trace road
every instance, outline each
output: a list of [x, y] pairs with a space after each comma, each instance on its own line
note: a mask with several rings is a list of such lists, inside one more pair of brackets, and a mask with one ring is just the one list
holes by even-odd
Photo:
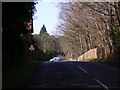
[[107, 90], [116, 89], [118, 90], [119, 86], [119, 69], [111, 66], [95, 62], [85, 62], [67, 61], [53, 62], [45, 61], [47, 62], [40, 63], [36, 68], [32, 74], [26, 79], [21, 87], [28, 88], [77, 88], [90, 89], [88, 88], [97, 89], [103, 89]]

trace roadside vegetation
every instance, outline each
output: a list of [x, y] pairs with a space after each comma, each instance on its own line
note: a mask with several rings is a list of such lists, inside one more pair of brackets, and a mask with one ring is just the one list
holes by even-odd
[[58, 33], [61, 32], [60, 34], [62, 34], [59, 38], [61, 49], [65, 54], [67, 58], [76, 59], [83, 54], [88, 51], [92, 49], [97, 48], [98, 49], [97, 54], [98, 59], [102, 61], [100, 62], [112, 63], [112, 61], [115, 62], [120, 62], [120, 55], [119, 57], [120, 51], [120, 1], [118, 2], [73, 2], [63, 3], [59, 3], [58, 6], [60, 10], [59, 17], [59, 22], [60, 22], [57, 27]]
[[120, 68], [120, 63], [119, 62], [115, 60], [116, 61], [110, 60], [105, 60], [95, 59], [91, 59], [90, 62], [97, 62], [105, 64], [110, 65], [114, 67]]
[[36, 43], [41, 50], [45, 53], [47, 54], [46, 57], [48, 60], [52, 58], [53, 58], [55, 52], [60, 51], [61, 51], [59, 41], [60, 40], [53, 35], [49, 35], [47, 31], [47, 29], [44, 24], [40, 29], [40, 30], [39, 34], [37, 34], [33, 35], [33, 38]]
[[3, 77], [3, 83], [2, 81], [3, 86], [1, 87], [6, 88], [17, 88], [22, 82], [23, 84], [23, 82], [27, 76], [29, 76], [34, 69], [40, 62], [41, 61], [28, 61], [24, 62], [21, 66], [17, 67], [14, 69], [8, 70], [10, 71], [4, 72], [2, 73]]
[[117, 61], [113, 61], [108, 60], [100, 62], [102, 63], [113, 66], [119, 68], [120, 68], [120, 63]]
[[[36, 10], [35, 11], [35, 6], [33, 6], [37, 3], [31, 2], [3, 2], [2, 5], [2, 30], [3, 28], [2, 37], [2, 89], [7, 88], [12, 88], [17, 87], [17, 85], [21, 83], [25, 78], [26, 77], [31, 73], [34, 68], [40, 61], [30, 61], [30, 60], [26, 58], [26, 52], [28, 47], [27, 46], [27, 42], [29, 43], [23, 36], [24, 33], [25, 35], [28, 31], [28, 27], [26, 26], [26, 22], [28, 25], [30, 20], [31, 22], [32, 17], [34, 14]], [[30, 39], [29, 37], [28, 39]]]

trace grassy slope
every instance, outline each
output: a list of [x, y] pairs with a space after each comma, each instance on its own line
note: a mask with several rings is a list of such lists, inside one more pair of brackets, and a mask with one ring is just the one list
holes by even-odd
[[9, 72], [3, 72], [3, 81], [2, 79], [3, 83], [2, 81], [3, 86], [1, 87], [6, 88], [14, 88], [18, 86], [32, 71], [36, 65], [37, 65], [41, 62], [37, 61], [28, 61], [21, 66], [22, 67], [16, 68], [16, 69]]
[[103, 60], [105, 61], [97, 59], [92, 59], [94, 60], [89, 60], [91, 61], [98, 62], [109, 65], [119, 68], [120, 68], [120, 64], [119, 60]]
[[104, 62], [100, 62], [108, 65], [111, 65], [115, 67], [120, 68], [120, 66], [119, 62], [111, 61], [102, 61]]

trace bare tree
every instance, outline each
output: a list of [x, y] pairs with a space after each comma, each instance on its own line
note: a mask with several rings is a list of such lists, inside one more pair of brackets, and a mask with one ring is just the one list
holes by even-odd
[[[75, 53], [75, 55], [76, 57], [93, 48], [99, 47], [100, 49], [101, 45], [103, 47], [107, 47], [110, 49], [110, 53], [106, 55], [110, 55], [112, 56], [115, 50], [116, 46], [119, 46], [119, 39], [117, 39], [117, 37], [120, 38], [119, 33], [120, 29], [120, 2], [109, 2], [111, 3], [105, 2], [93, 2], [89, 3], [85, 2], [70, 2], [68, 3], [61, 3], [60, 2], [59, 7], [61, 10], [59, 18], [60, 18], [60, 25], [58, 25], [58, 29], [64, 32], [64, 37], [66, 38], [67, 42], [63, 40], [65, 44], [66, 43], [70, 43], [68, 45], [71, 49], [70, 48], [70, 52]], [[103, 55], [102, 58], [104, 57], [108, 57], [105, 55]], [[101, 53], [105, 54], [104, 51]], [[101, 49], [103, 50], [102, 47]], [[65, 48], [64, 46], [63, 48]], [[117, 48], [118, 50], [118, 47]]]

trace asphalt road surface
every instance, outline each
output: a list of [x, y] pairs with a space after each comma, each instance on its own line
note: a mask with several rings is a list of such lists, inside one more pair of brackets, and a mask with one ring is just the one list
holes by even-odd
[[26, 88], [74, 88], [91, 89], [103, 89], [107, 90], [118, 89], [116, 90], [120, 89], [119, 84], [120, 79], [119, 76], [119, 69], [108, 65], [100, 64], [102, 63], [92, 62], [84, 62], [66, 61], [53, 62], [45, 61], [47, 62], [40, 63], [31, 75], [26, 79], [21, 87]]

